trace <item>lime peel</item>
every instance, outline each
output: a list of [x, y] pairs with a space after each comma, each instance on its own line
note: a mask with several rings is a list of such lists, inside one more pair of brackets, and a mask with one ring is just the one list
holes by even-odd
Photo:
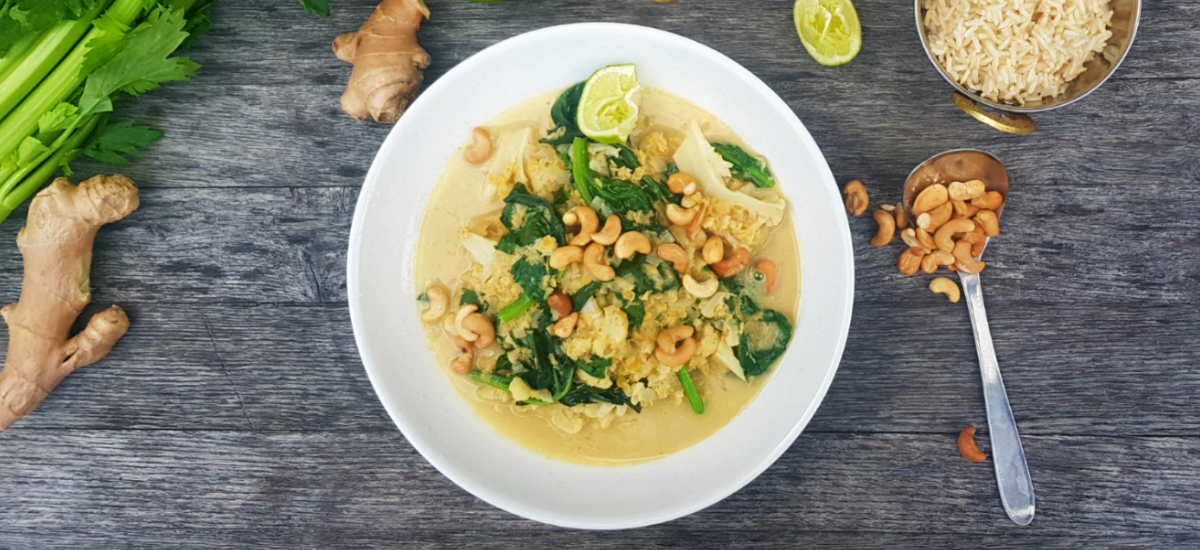
[[823, 66], [835, 66], [847, 63], [853, 59], [861, 49], [862, 41], [861, 25], [854, 6], [851, 0], [797, 0], [794, 4], [794, 21], [798, 35], [803, 45], [812, 58]]
[[637, 82], [636, 67], [632, 64], [606, 66], [598, 70], [587, 79], [581, 94], [576, 116], [578, 129], [590, 139], [599, 143], [614, 144], [625, 142], [637, 123], [639, 111], [636, 99], [638, 93], [641, 89]]

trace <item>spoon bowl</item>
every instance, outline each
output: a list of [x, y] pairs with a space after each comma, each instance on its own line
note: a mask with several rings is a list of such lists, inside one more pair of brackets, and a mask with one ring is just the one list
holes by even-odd
[[991, 154], [976, 149], [960, 149], [948, 151], [932, 156], [912, 170], [906, 181], [903, 192], [903, 206], [911, 219], [916, 219], [912, 214], [912, 205], [919, 193], [929, 186], [936, 184], [948, 185], [953, 182], [964, 182], [977, 179], [984, 182], [986, 191], [998, 191], [1006, 201], [995, 212], [998, 218], [1007, 201], [1009, 186], [1009, 176], [1003, 164]]

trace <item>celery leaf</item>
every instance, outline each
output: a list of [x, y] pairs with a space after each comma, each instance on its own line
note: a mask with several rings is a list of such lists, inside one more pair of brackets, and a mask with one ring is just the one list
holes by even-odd
[[96, 133], [82, 151], [87, 156], [102, 162], [117, 165], [127, 165], [130, 161], [126, 158], [137, 159], [141, 157], [139, 149], [149, 146], [162, 137], [162, 132], [147, 127], [134, 125], [131, 120], [124, 120], [105, 127]]
[[330, 10], [328, 6], [327, 0], [299, 0], [300, 3], [309, 15], [319, 15], [330, 16]]

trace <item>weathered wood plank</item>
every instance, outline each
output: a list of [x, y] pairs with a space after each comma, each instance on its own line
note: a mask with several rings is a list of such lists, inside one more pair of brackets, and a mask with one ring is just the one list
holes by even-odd
[[40, 547], [106, 545], [235, 544], [260, 547], [339, 546], [388, 543], [502, 546], [514, 540], [537, 540], [540, 546], [595, 544], [606, 546], [767, 546], [792, 542], [835, 546], [875, 539], [891, 542], [927, 540], [949, 546], [987, 541], [997, 544], [1040, 544], [1045, 536], [1062, 547], [1110, 536], [1115, 541], [1143, 541], [1164, 545], [1195, 541], [1195, 520], [1200, 511], [1200, 440], [1192, 438], [1025, 437], [1040, 514], [1031, 527], [1019, 528], [1004, 517], [988, 463], [972, 464], [958, 456], [954, 435], [864, 435], [804, 434], [777, 464], [745, 489], [709, 509], [666, 525], [615, 534], [566, 531], [521, 520], [481, 502], [451, 484], [412, 450], [398, 433], [302, 433], [261, 435], [238, 432], [140, 432], [69, 431], [7, 434], [0, 493], [9, 496], [0, 513], [0, 546], [37, 540]]

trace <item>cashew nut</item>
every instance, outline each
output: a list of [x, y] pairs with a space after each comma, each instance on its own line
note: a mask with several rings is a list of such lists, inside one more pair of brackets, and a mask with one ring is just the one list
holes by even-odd
[[976, 430], [975, 426], [968, 426], [961, 431], [958, 440], [958, 447], [961, 455], [970, 462], [981, 462], [987, 459], [987, 454], [982, 452], [975, 443], [974, 438]]
[[918, 215], [917, 222], [918, 227], [922, 228], [929, 232], [934, 232], [943, 224], [950, 220], [953, 213], [953, 206], [949, 202], [945, 202], [930, 211]]
[[689, 265], [689, 258], [687, 253], [680, 245], [673, 243], [663, 243], [658, 246], [657, 251], [657, 255], [662, 259], [666, 261], [671, 262], [675, 270], [680, 273], [686, 273]]
[[869, 208], [869, 198], [866, 190], [863, 184], [858, 180], [853, 180], [845, 185], [842, 192], [846, 195], [845, 206], [847, 212], [855, 216], [863, 214]]
[[870, 244], [877, 247], [884, 246], [893, 240], [895, 232], [895, 219], [893, 215], [883, 210], [876, 210], [873, 216], [878, 225], [878, 232], [876, 236], [870, 240]]
[[686, 173], [678, 172], [668, 177], [667, 185], [671, 192], [676, 194], [687, 195], [695, 193], [698, 188], [698, 182], [694, 177]]
[[970, 254], [971, 252], [972, 257], [979, 257], [983, 252], [985, 248], [986, 244], [986, 239], [984, 239], [972, 244]]
[[702, 224], [706, 213], [706, 204], [702, 204], [698, 206], [698, 210], [688, 225], [687, 231], [687, 235], [689, 239], [695, 240], [700, 233], [702, 228]]
[[964, 233], [969, 233], [975, 229], [975, 223], [967, 219], [960, 218], [947, 221], [937, 231], [934, 236], [934, 241], [938, 249], [945, 252], [952, 252], [954, 248], [955, 244], [952, 239], [955, 234]]
[[463, 159], [470, 164], [475, 165], [479, 165], [485, 162], [491, 157], [493, 150], [491, 138], [489, 133], [485, 129], [477, 127], [472, 130], [472, 144], [465, 149], [463, 153]]
[[631, 231], [623, 234], [617, 239], [614, 247], [614, 251], [617, 258], [622, 259], [627, 259], [633, 257], [636, 253], [649, 254], [651, 250], [651, 244], [649, 238], [643, 233], [636, 231]]
[[927, 251], [933, 250], [937, 248], [932, 236], [929, 232], [924, 229], [918, 227], [915, 231], [916, 240], [919, 244], [919, 247]]
[[937, 277], [931, 281], [929, 287], [932, 292], [946, 295], [951, 303], [957, 303], [960, 299], [960, 290], [957, 284], [949, 278], [943, 277]]
[[685, 274], [682, 279], [682, 285], [687, 292], [698, 298], [708, 298], [715, 294], [719, 285], [719, 281], [715, 278], [710, 279], [702, 283], [698, 282], [689, 274]]
[[655, 351], [656, 358], [665, 365], [671, 367], [685, 365], [694, 355], [698, 346], [697, 342], [691, 337], [694, 333], [694, 328], [684, 325], [680, 325], [662, 330], [657, 339], [657, 347]]
[[466, 304], [461, 307], [457, 313], [455, 321], [455, 327], [459, 335], [465, 338], [467, 341], [472, 342], [478, 338], [478, 334], [472, 332], [468, 332], [464, 327], [462, 323], [467, 316], [477, 311], [478, 306], [471, 304]]
[[952, 218], [960, 218], [967, 217], [966, 213], [969, 206], [965, 201], [953, 199], [949, 201], [953, 207], [953, 211]]
[[895, 211], [896, 207], [895, 205], [889, 204], [880, 204], [879, 208], [890, 213], [891, 212]]
[[573, 211], [568, 211], [563, 214], [562, 219], [564, 226], [573, 226], [579, 222], [577, 214]]
[[[485, 349], [491, 346], [495, 339], [495, 330], [491, 320], [483, 314], [472, 312], [462, 317], [460, 312], [461, 319], [455, 324], [459, 331], [459, 335], [468, 341], [474, 342], [479, 349]], [[463, 306], [474, 308], [473, 304], [472, 306]]]
[[926, 255], [921, 262], [921, 270], [928, 274], [933, 274], [940, 266], [955, 266], [956, 260], [951, 253], [938, 250]]
[[560, 338], [565, 339], [571, 336], [575, 328], [579, 318], [579, 313], [577, 312], [564, 317], [551, 326], [551, 332], [556, 336]]
[[972, 244], [964, 241], [959, 241], [954, 245], [953, 254], [957, 262], [958, 269], [974, 274], [979, 273], [986, 266], [985, 262], [975, 260], [971, 254]]
[[580, 231], [568, 244], [578, 246], [584, 246], [591, 242], [593, 235], [599, 226], [598, 216], [594, 210], [587, 206], [581, 206], [575, 209], [575, 213], [580, 225]]
[[974, 230], [961, 236], [960, 240], [962, 240], [973, 244], [985, 241], [986, 239], [982, 226], [976, 221]]
[[668, 204], [666, 207], [666, 216], [672, 224], [680, 226], [687, 226], [694, 218], [698, 210], [696, 207], [686, 209], [674, 204]]
[[909, 223], [908, 216], [904, 208], [900, 207], [896, 208], [893, 214], [895, 218], [895, 224], [896, 228], [902, 230], [908, 227]]
[[559, 247], [552, 251], [549, 257], [549, 266], [555, 269], [563, 269], [573, 263], [581, 261], [583, 257], [583, 250], [580, 246], [572, 245]]
[[722, 238], [718, 236], [712, 236], [704, 243], [702, 250], [702, 257], [706, 264], [712, 264], [721, 261], [724, 257], [724, 242]]
[[918, 216], [935, 208], [939, 207], [948, 201], [949, 197], [947, 188], [941, 184], [935, 184], [927, 187], [920, 193], [914, 201], [912, 208], [913, 214]]
[[911, 228], [907, 228], [902, 231], [901, 234], [902, 241], [909, 247], [921, 248], [927, 254], [933, 249], [925, 248], [918, 240], [916, 234], [917, 229]]
[[582, 263], [592, 276], [601, 281], [609, 281], [615, 278], [615, 271], [612, 267], [608, 265], [605, 259], [605, 246], [599, 243], [594, 242], [585, 249], [582, 259]]
[[994, 211], [983, 209], [978, 212], [975, 216], [975, 222], [981, 226], [985, 235], [990, 237], [999, 235], [999, 231], [998, 218]]
[[749, 263], [749, 252], [747, 248], [743, 247], [738, 249], [731, 258], [716, 263], [710, 264], [711, 269], [722, 279], [730, 277], [739, 273], [747, 267]]
[[450, 292], [445, 286], [439, 283], [433, 283], [426, 289], [425, 294], [428, 300], [428, 306], [420, 315], [421, 320], [426, 323], [434, 323], [442, 319], [448, 311], [450, 300]]
[[948, 189], [949, 199], [964, 201], [974, 199], [984, 195], [986, 188], [985, 183], [977, 179], [964, 182], [954, 182], [949, 185]]
[[898, 260], [898, 269], [904, 275], [912, 276], [920, 268], [921, 262], [925, 255], [924, 251], [920, 248], [911, 247], [905, 250], [900, 256]]
[[556, 292], [547, 297], [547, 305], [558, 313], [560, 318], [564, 318], [572, 313], [573, 305], [571, 299], [561, 292]]
[[1003, 204], [1004, 198], [998, 191], [989, 191], [983, 195], [972, 200], [971, 204], [980, 208], [995, 211]]
[[778, 281], [778, 269], [775, 263], [770, 260], [765, 259], [759, 261], [755, 264], [755, 268], [765, 276], [765, 291], [768, 295], [772, 293]]
[[620, 218], [615, 214], [608, 217], [602, 230], [592, 235], [592, 241], [606, 246], [614, 244], [619, 237], [621, 233], [622, 226]]
[[452, 371], [458, 374], [465, 374], [470, 372], [475, 360], [475, 352], [474, 347], [471, 342], [460, 336], [456, 338], [456, 344], [461, 353], [450, 361], [450, 367]]

